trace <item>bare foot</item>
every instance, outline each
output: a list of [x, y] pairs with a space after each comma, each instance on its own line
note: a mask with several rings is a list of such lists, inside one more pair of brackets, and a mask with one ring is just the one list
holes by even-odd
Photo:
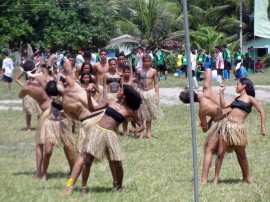
[[82, 195], [86, 195], [87, 193], [87, 187], [82, 187], [81, 193]]
[[142, 132], [139, 138], [139, 139], [143, 139], [144, 135], [144, 133]]
[[61, 195], [68, 195], [72, 193], [73, 186], [69, 186], [65, 188], [60, 194]]
[[33, 177], [35, 179], [40, 179], [41, 178], [41, 174], [37, 173], [35, 173]]
[[31, 132], [31, 128], [26, 128], [26, 132]]
[[203, 179], [200, 179], [199, 185], [200, 183], [200, 185], [204, 185], [207, 184], [207, 180]]
[[123, 132], [123, 136], [126, 137], [128, 136], [128, 133], [127, 132]]
[[43, 174], [41, 178], [41, 181], [46, 182], [47, 178], [46, 174]]
[[216, 179], [213, 180], [213, 185], [216, 187], [218, 184], [218, 180]]
[[152, 135], [153, 134], [149, 133], [148, 132], [147, 137], [150, 141], [151, 140], [153, 139]]
[[249, 184], [254, 184], [253, 180], [250, 178], [244, 178], [243, 181], [245, 181]]

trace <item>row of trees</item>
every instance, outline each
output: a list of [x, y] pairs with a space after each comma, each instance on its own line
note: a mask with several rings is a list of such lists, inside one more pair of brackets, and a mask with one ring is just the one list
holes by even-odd
[[[129, 34], [144, 40], [152, 47], [161, 45], [164, 40], [168, 38], [184, 42], [183, 17], [181, 4], [181, 0], [79, 0], [75, 1], [69, 0], [2, 0], [0, 7], [0, 25], [1, 45], [8, 44], [12, 47], [19, 47], [21, 42], [26, 42], [34, 45], [38, 44], [43, 47], [59, 49], [65, 49], [71, 51], [90, 47], [94, 49], [105, 46], [111, 38], [119, 36], [123, 34]], [[189, 18], [192, 47], [197, 48], [203, 48], [213, 52], [214, 45], [228, 43], [231, 49], [235, 49], [238, 45], [239, 21], [239, 14], [240, 0], [225, 0], [221, 1], [211, 0], [188, 0], [189, 10]], [[253, 22], [249, 17], [253, 12], [253, 0], [244, 0], [243, 9], [243, 18], [244, 40], [253, 37]]]

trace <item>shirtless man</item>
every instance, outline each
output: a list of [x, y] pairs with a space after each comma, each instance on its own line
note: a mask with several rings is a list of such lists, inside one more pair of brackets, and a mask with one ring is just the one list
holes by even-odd
[[[37, 140], [43, 123], [43, 122], [48, 115], [50, 111], [51, 102], [51, 98], [47, 95], [43, 87], [42, 88], [42, 83], [36, 79], [36, 69], [34, 63], [30, 61], [24, 63], [23, 67], [25, 72], [27, 73], [29, 80], [23, 85], [19, 95], [20, 98], [24, 98], [27, 94], [28, 95], [35, 99], [39, 105], [42, 111], [42, 112], [39, 119], [38, 124], [36, 135]], [[43, 145], [37, 143], [36, 146], [36, 172], [34, 176], [34, 178], [40, 178], [41, 176], [41, 167], [43, 159]]]
[[[204, 73], [205, 80], [203, 86], [203, 93], [198, 94], [194, 91], [194, 101], [199, 103], [199, 110], [200, 126], [203, 132], [207, 132], [210, 128], [213, 121], [218, 121], [222, 119], [230, 110], [221, 110], [220, 105], [220, 101], [219, 96], [212, 88], [211, 81], [212, 83], [212, 74], [211, 69], [207, 68]], [[204, 158], [203, 163], [202, 176], [199, 184], [206, 184], [207, 182], [209, 170], [211, 166], [212, 160], [212, 154], [217, 150], [218, 146], [218, 137], [214, 135], [207, 137], [204, 152]], [[179, 98], [184, 103], [190, 103], [189, 90], [181, 91]], [[207, 122], [207, 116], [211, 119]]]
[[119, 53], [117, 56], [117, 72], [121, 75], [123, 74], [123, 70], [126, 62], [126, 58], [124, 53]]
[[[99, 88], [100, 91], [103, 92], [103, 80], [104, 74], [108, 72], [109, 70], [109, 65], [107, 61], [107, 53], [105, 49], [101, 49], [100, 52], [100, 61], [93, 65], [94, 76], [96, 77], [97, 84]], [[103, 94], [102, 97], [103, 99], [99, 99], [99, 102], [103, 102], [104, 96]]]
[[[68, 194], [71, 193], [73, 187], [77, 179], [83, 168], [84, 160], [81, 150], [84, 142], [85, 136], [84, 136], [91, 128], [101, 118], [103, 114], [102, 112], [96, 112], [93, 114], [89, 111], [88, 106], [87, 94], [85, 90], [78, 84], [74, 81], [72, 68], [69, 60], [64, 60], [62, 65], [63, 67], [62, 76], [59, 80], [58, 86], [58, 90], [61, 91], [63, 108], [64, 112], [68, 115], [75, 120], [81, 121], [82, 125], [83, 133], [80, 132], [79, 139], [78, 147], [79, 153], [77, 156], [76, 162], [74, 166], [69, 180], [68, 181], [67, 186], [64, 191], [64, 194]], [[86, 191], [84, 187], [82, 191]]]
[[[160, 97], [159, 96], [159, 89], [157, 77], [157, 71], [153, 68], [151, 66], [152, 61], [150, 55], [147, 54], [143, 56], [142, 61], [142, 67], [137, 69], [137, 73], [138, 91], [141, 95], [143, 100], [138, 112], [141, 118], [145, 121], [146, 121], [146, 134], [149, 139], [153, 138], [152, 137], [151, 130], [151, 126], [152, 120], [154, 120], [162, 117], [164, 115], [163, 114], [159, 106]], [[142, 139], [144, 135], [143, 131], [140, 136], [140, 139]]]

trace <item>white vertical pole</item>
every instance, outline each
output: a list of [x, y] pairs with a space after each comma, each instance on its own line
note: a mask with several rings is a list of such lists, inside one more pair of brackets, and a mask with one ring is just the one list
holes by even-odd
[[184, 17], [185, 40], [186, 42], [186, 49], [188, 61], [188, 78], [189, 82], [190, 102], [191, 119], [192, 133], [192, 137], [193, 157], [193, 162], [194, 182], [194, 201], [197, 202], [199, 201], [198, 194], [198, 175], [197, 160], [197, 156], [196, 137], [195, 116], [194, 105], [194, 98], [193, 89], [191, 61], [190, 54], [190, 45], [189, 26], [188, 21], [187, 4], [187, 0], [182, 0]]

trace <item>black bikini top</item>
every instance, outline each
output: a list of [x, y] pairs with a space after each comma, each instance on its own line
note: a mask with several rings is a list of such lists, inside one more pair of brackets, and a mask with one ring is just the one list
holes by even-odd
[[250, 113], [252, 109], [252, 108], [253, 107], [248, 104], [240, 100], [237, 99], [239, 98], [238, 96], [232, 104], [231, 105], [232, 110], [233, 108], [237, 108], [242, 110], [248, 113]]
[[125, 119], [121, 114], [114, 109], [110, 107], [107, 107], [106, 112], [105, 110], [105, 114], [111, 117], [119, 123], [122, 123]]
[[106, 83], [107, 81], [107, 84], [115, 82], [118, 83], [120, 83], [120, 78], [107, 78]]

